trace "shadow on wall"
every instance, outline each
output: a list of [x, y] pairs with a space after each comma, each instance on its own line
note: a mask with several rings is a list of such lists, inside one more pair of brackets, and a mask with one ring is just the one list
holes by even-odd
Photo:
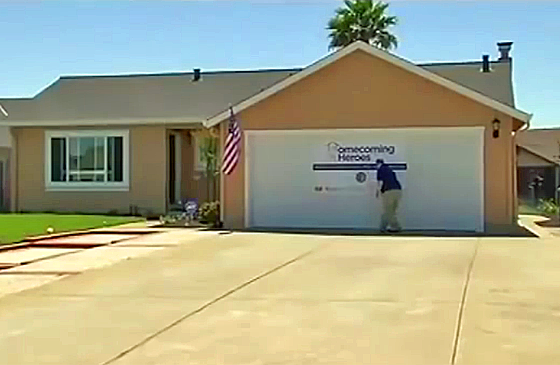
[[0, 155], [0, 212], [6, 212], [10, 210], [9, 197], [10, 194], [9, 189], [9, 180], [8, 175], [9, 171], [9, 167], [7, 158], [3, 158]]

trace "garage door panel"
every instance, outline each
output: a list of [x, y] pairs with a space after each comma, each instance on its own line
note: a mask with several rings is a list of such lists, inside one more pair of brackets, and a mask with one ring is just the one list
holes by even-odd
[[[352, 179], [354, 172], [342, 172], [349, 176], [342, 191], [316, 192], [314, 188], [326, 185], [323, 171], [313, 171], [312, 166], [318, 162], [318, 155], [333, 139], [342, 144], [369, 145], [394, 145], [403, 152], [398, 158], [408, 165], [406, 171], [396, 171], [403, 185], [403, 198], [399, 212], [399, 218], [406, 229], [431, 229], [482, 230], [483, 215], [482, 203], [482, 129], [467, 128], [371, 130], [287, 131], [247, 133], [248, 142], [248, 225], [254, 227], [335, 228], [378, 228], [381, 212], [381, 203], [373, 194], [373, 190], [368, 190]], [[370, 179], [375, 179], [375, 171], [370, 171]]]

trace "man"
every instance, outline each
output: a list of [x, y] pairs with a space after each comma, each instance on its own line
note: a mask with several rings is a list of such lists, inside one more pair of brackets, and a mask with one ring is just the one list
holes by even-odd
[[386, 232], [389, 226], [391, 227], [390, 232], [397, 232], [401, 230], [401, 227], [397, 219], [397, 211], [402, 194], [402, 187], [396, 176], [395, 172], [381, 159], [376, 159], [377, 171], [377, 177], [378, 185], [376, 193], [376, 198], [379, 198], [380, 192], [382, 198], [383, 212], [381, 220], [381, 232]]

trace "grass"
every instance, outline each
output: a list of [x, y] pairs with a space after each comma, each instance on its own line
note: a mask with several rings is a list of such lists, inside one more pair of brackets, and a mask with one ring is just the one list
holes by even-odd
[[83, 215], [61, 214], [36, 214], [32, 213], [18, 214], [8, 214], [0, 214], [0, 244], [4, 244], [18, 242], [28, 237], [47, 234], [47, 228], [52, 227], [55, 233], [112, 226], [138, 221], [142, 218], [134, 217], [104, 216], [100, 215]]

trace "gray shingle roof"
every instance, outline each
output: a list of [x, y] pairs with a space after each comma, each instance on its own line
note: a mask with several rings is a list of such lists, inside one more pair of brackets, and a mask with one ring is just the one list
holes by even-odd
[[[240, 71], [202, 72], [201, 81], [192, 82], [193, 72], [177, 73], [92, 76], [63, 76], [32, 99], [0, 99], [0, 103], [9, 114], [7, 118], [0, 114], [0, 120], [21, 121], [94, 121], [112, 119], [161, 119], [180, 120], [184, 122], [201, 122], [225, 110], [229, 104], [235, 104], [254, 95], [293, 74], [299, 72], [302, 68]], [[419, 65], [428, 70], [508, 105], [514, 106], [511, 72], [511, 64], [507, 62], [491, 62], [492, 73], [481, 73], [481, 62], [466, 62], [464, 63], [437, 63]]]
[[560, 163], [560, 129], [556, 128], [551, 128], [549, 129], [531, 129], [519, 132], [517, 135], [517, 144], [522, 147], [535, 152], [550, 160]]
[[466, 62], [463, 63], [422, 64], [424, 65], [419, 65], [428, 70], [448, 79], [503, 103], [510, 106], [515, 107], [514, 102], [513, 87], [511, 73], [511, 62], [490, 62], [491, 72], [487, 73], [481, 72], [482, 62]]

